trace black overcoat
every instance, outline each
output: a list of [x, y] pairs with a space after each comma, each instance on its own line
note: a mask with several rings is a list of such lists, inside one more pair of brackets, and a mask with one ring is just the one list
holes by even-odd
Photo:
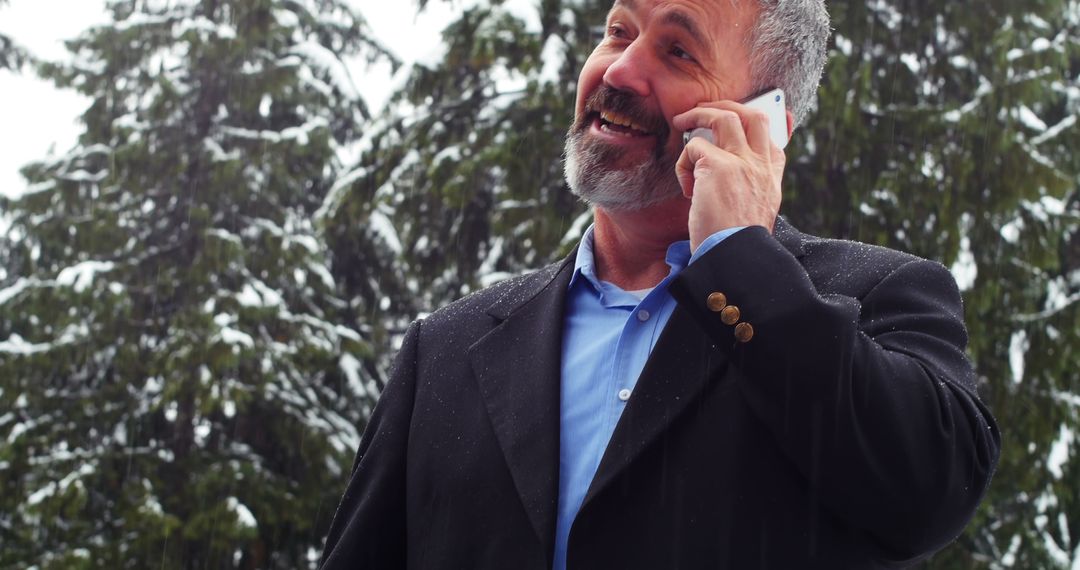
[[[568, 569], [900, 568], [944, 546], [960, 533], [986, 489], [999, 454], [999, 431], [975, 392], [976, 375], [964, 353], [967, 338], [957, 286], [944, 266], [888, 249], [804, 235], [780, 219], [773, 236], [761, 227], [745, 229], [724, 241], [683, 271], [671, 286], [678, 305], [651, 354], [619, 422], [569, 535]], [[558, 492], [560, 359], [564, 301], [574, 262], [568, 259], [530, 275], [504, 282], [447, 306], [409, 328], [389, 382], [364, 433], [350, 481], [330, 531], [323, 560], [324, 569], [551, 569]], [[749, 342], [740, 342], [707, 300], [720, 291], [754, 330]]]

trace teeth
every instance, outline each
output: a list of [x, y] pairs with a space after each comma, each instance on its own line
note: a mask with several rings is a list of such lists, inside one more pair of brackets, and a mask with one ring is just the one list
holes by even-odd
[[639, 136], [629, 132], [623, 131], [618, 131], [613, 129], [611, 125], [605, 124], [600, 127], [603, 131], [615, 136], [627, 138], [635, 138]]
[[603, 111], [601, 114], [601, 118], [605, 121], [616, 125], [633, 129], [643, 133], [648, 132], [643, 128], [627, 117], [609, 112]]

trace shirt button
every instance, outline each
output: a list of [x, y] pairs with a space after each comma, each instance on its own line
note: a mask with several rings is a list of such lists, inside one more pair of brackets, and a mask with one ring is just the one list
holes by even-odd
[[627, 389], [621, 389], [618, 394], [619, 399], [624, 402], [628, 401], [631, 395], [631, 390]]
[[648, 320], [651, 316], [648, 310], [643, 309], [638, 311], [637, 315], [638, 321], [644, 322]]

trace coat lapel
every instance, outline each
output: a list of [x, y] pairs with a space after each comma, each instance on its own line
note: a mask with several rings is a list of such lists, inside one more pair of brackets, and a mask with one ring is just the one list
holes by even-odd
[[728, 359], [726, 351], [714, 345], [709, 337], [702, 333], [689, 313], [681, 307], [676, 307], [643, 370], [634, 389], [634, 393], [620, 417], [582, 506], [583, 511], [593, 497], [602, 491], [693, 402], [697, 399], [714, 377], [726, 366]]
[[[583, 503], [582, 509], [598, 494], [650, 444], [694, 401], [728, 364], [728, 350], [714, 345], [710, 337], [701, 330], [689, 312], [681, 306], [677, 306], [653, 350], [634, 389], [634, 395], [629, 401], [620, 418]], [[779, 216], [774, 229], [774, 237], [797, 258], [805, 254], [802, 234]]]
[[536, 533], [547, 553], [553, 552], [558, 492], [560, 395], [560, 368], [564, 303], [574, 265], [572, 257], [527, 277], [488, 309], [487, 314], [502, 322], [467, 350], [488, 414], [520, 497]]
[[[499, 322], [496, 327], [467, 350], [485, 405], [518, 492], [533, 527], [546, 552], [553, 553], [558, 494], [560, 386], [563, 316], [568, 285], [573, 273], [574, 256], [523, 279], [486, 311]], [[620, 419], [586, 497], [582, 508], [673, 422], [727, 364], [726, 350], [714, 346], [709, 338], [700, 332], [690, 313], [677, 306], [657, 344]], [[779, 217], [773, 234], [797, 258], [803, 255], [803, 235]]]

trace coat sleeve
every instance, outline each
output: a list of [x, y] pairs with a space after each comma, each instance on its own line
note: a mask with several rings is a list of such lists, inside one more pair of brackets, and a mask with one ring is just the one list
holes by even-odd
[[408, 330], [394, 364], [390, 379], [380, 397], [362, 437], [354, 463], [351, 478], [329, 530], [320, 566], [324, 570], [347, 569], [351, 570], [406, 568], [406, 452], [415, 391], [415, 374], [420, 321], [416, 321]]
[[[802, 264], [761, 226], [740, 231], [690, 266], [673, 282], [672, 293], [719, 346], [730, 347], [732, 365], [738, 369], [740, 390], [754, 414], [766, 424], [786, 454], [807, 481], [811, 495], [828, 510], [870, 535], [880, 547], [882, 562], [909, 562], [925, 557], [955, 539], [972, 516], [987, 487], [999, 456], [1000, 436], [994, 420], [975, 394], [975, 373], [964, 352], [967, 341], [959, 292], [949, 272], [940, 264], [908, 257], [867, 286], [861, 297], [819, 293]], [[724, 324], [706, 302], [712, 292], [722, 292], [755, 332], [748, 342], [736, 342], [733, 326]], [[858, 272], [868, 258], [852, 257], [840, 270]]]

